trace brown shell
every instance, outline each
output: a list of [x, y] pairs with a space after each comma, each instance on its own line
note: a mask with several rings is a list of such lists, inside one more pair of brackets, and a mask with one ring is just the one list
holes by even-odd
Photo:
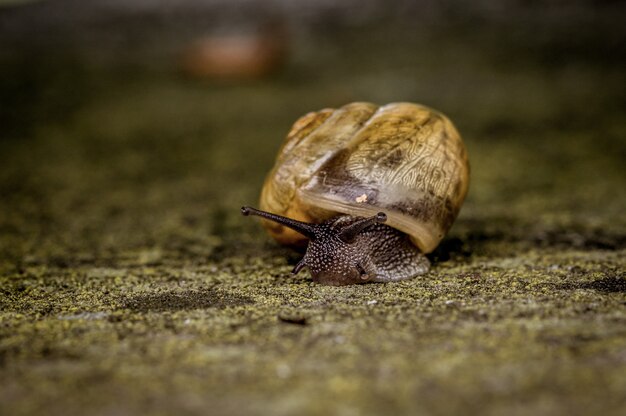
[[[434, 110], [413, 103], [394, 103], [379, 107], [370, 103], [356, 102], [337, 109], [327, 109], [307, 114], [295, 122], [278, 154], [275, 165], [267, 177], [261, 195], [260, 206], [263, 210], [308, 222], [320, 222], [340, 213], [367, 217], [383, 210], [388, 216], [387, 224], [410, 235], [413, 242], [425, 253], [432, 251], [450, 228], [459, 211], [468, 189], [469, 181], [469, 166], [467, 156], [461, 137], [449, 119]], [[306, 239], [296, 232], [275, 223], [265, 222], [267, 230], [279, 243], [301, 245]]]

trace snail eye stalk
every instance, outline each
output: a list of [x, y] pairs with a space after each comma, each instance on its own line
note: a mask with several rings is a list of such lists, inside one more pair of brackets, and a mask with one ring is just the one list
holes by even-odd
[[340, 232], [339, 237], [343, 242], [348, 243], [352, 243], [360, 232], [373, 225], [379, 223], [383, 223], [387, 220], [387, 216], [383, 212], [379, 212], [374, 216], [366, 218], [361, 219], [346, 227]]
[[242, 215], [247, 216], [252, 215], [261, 217], [268, 220], [272, 221], [287, 227], [311, 239], [314, 239], [316, 235], [317, 229], [316, 225], [299, 221], [253, 208], [244, 205], [241, 209]]

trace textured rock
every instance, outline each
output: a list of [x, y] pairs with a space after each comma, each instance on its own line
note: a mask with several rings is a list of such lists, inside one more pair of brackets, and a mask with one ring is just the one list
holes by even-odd
[[[0, 414], [125, 415], [129, 414], [419, 414], [622, 414], [626, 406], [626, 205], [624, 75], [620, 65], [612, 66], [571, 53], [567, 66], [545, 63], [541, 50], [511, 49], [485, 37], [433, 35], [429, 41], [388, 33], [392, 46], [345, 34], [335, 40], [350, 47], [340, 54], [320, 47], [319, 58], [294, 65], [284, 77], [262, 83], [228, 87], [194, 84], [165, 73], [112, 71], [108, 68], [67, 66], [67, 72], [35, 73], [33, 89], [46, 91], [26, 106], [33, 123], [12, 126], [0, 146]], [[301, 113], [354, 100], [423, 102], [448, 113], [465, 138], [472, 167], [472, 185], [459, 219], [443, 243], [430, 255], [434, 267], [426, 276], [410, 281], [336, 288], [313, 284], [304, 272], [293, 278], [288, 273], [302, 255], [274, 245], [256, 222], [240, 217], [239, 206], [256, 202], [262, 181], [289, 126]], [[61, 102], [67, 103], [58, 113], [48, 113]], [[18, 75], [14, 66], [0, 69]]]

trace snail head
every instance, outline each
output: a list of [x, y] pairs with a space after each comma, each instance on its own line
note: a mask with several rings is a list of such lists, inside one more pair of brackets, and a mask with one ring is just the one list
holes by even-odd
[[365, 218], [346, 215], [340, 215], [319, 224], [307, 223], [245, 206], [240, 210], [244, 216], [255, 215], [280, 224], [294, 230], [308, 238], [309, 242], [305, 255], [291, 272], [296, 275], [305, 265], [310, 270], [313, 280], [321, 283], [333, 285], [342, 285], [358, 283], [363, 283], [375, 276], [374, 266], [370, 258], [364, 231], [377, 224], [384, 223], [388, 217], [381, 212], [373, 216]]

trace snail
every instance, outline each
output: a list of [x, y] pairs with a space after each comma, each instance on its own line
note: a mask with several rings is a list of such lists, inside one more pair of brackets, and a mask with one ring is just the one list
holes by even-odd
[[469, 165], [466, 151], [460, 135], [446, 116], [424, 106], [411, 103], [393, 103], [382, 106], [357, 101], [336, 109], [326, 109], [306, 114], [295, 122], [280, 149], [274, 166], [266, 178], [261, 194], [259, 210], [246, 206], [242, 207], [242, 214], [260, 216], [269, 234], [281, 244], [296, 246], [308, 245], [304, 256], [293, 269], [294, 275], [306, 266], [315, 282], [330, 285], [344, 285], [371, 282], [387, 282], [409, 279], [427, 272], [431, 264], [425, 254], [434, 250], [452, 225], [460, 209], [469, 186]]

